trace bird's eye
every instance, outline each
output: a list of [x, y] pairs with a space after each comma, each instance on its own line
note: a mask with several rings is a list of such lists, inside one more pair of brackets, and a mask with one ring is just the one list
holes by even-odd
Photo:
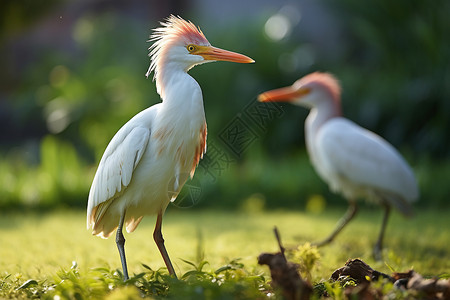
[[187, 46], [187, 50], [190, 52], [192, 52], [197, 48], [193, 45], [191, 44]]

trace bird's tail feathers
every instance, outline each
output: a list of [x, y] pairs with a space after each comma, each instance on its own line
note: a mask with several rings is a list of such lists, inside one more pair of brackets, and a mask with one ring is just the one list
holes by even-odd
[[142, 220], [143, 216], [139, 216], [141, 217], [134, 218], [134, 217], [126, 221], [126, 231], [129, 233], [133, 232]]
[[383, 193], [382, 198], [386, 200], [388, 204], [394, 207], [405, 216], [408, 217], [413, 217], [414, 214], [413, 209], [411, 205], [408, 201], [401, 197], [392, 193]]
[[107, 208], [109, 208], [112, 202], [110, 199], [109, 201], [103, 202], [93, 208], [92, 212], [90, 216], [90, 220], [89, 224], [92, 229], [92, 234], [104, 238], [108, 238], [114, 231], [118, 226], [120, 215]]

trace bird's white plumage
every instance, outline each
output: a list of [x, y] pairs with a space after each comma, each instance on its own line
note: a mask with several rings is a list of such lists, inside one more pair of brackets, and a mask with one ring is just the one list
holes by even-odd
[[[131, 180], [133, 172], [140, 161], [147, 147], [149, 140], [151, 128], [151, 123], [157, 107], [155, 106], [143, 111], [137, 115], [123, 126], [115, 135], [107, 147], [100, 162], [91, 187], [88, 200], [87, 221], [88, 229], [95, 223], [94, 216], [92, 213], [94, 208], [103, 203], [118, 196], [129, 184]], [[141, 124], [141, 120], [147, 120], [147, 122]]]
[[157, 89], [163, 101], [137, 114], [118, 131], [109, 144], [100, 162], [89, 193], [87, 216], [87, 226], [93, 230], [93, 234], [107, 238], [116, 229], [122, 215], [128, 232], [134, 231], [144, 215], [163, 214], [169, 202], [175, 199], [187, 179], [194, 174], [195, 168], [206, 149], [206, 126], [201, 89], [197, 82], [186, 72], [195, 65], [204, 62], [203, 57], [189, 54], [186, 48], [187, 43], [209, 44], [199, 29], [192, 24], [178, 17], [170, 16], [161, 28], [156, 29], [152, 39], [155, 43], [151, 49], [151, 66], [149, 71], [154, 70]]
[[163, 216], [168, 204], [176, 198], [187, 179], [193, 176], [199, 161], [205, 152], [207, 132], [202, 93], [199, 84], [186, 72], [196, 65], [217, 60], [245, 63], [253, 63], [252, 59], [244, 55], [211, 46], [201, 31], [192, 23], [172, 15], [161, 23], [162, 27], [155, 29], [150, 40], [154, 42], [150, 49], [151, 62], [146, 77], [153, 71], [158, 93], [162, 99], [162, 103], [157, 104], [139, 113], [123, 126], [112, 139], [102, 158], [94, 178], [89, 195], [87, 214], [87, 224], [94, 234], [106, 238], [117, 228], [116, 240], [122, 264], [124, 279], [129, 279], [124, 248], [125, 240], [122, 231], [124, 223], [128, 232], [132, 233], [145, 215], [157, 215], [153, 237], [170, 274], [177, 277], [167, 252], [161, 230]]
[[[408, 213], [408, 203], [417, 200], [418, 192], [413, 172], [397, 150], [379, 136], [342, 117], [337, 117], [329, 120], [320, 127], [312, 142], [315, 160], [313, 164], [322, 178], [329, 183], [332, 190], [340, 192], [350, 199], [362, 197], [376, 201], [381, 198], [394, 203], [390, 203], [404, 212]], [[395, 203], [399, 200], [403, 203]]]
[[107, 238], [117, 227], [120, 216], [126, 211], [125, 224], [128, 232], [133, 231], [144, 216], [164, 212], [169, 202], [175, 199], [185, 182], [193, 172], [198, 161], [205, 151], [206, 127], [201, 90], [196, 81], [189, 75], [182, 70], [178, 71], [173, 70], [171, 80], [165, 84], [169, 87], [166, 97], [167, 101], [153, 106], [136, 115], [120, 129], [109, 144], [99, 165], [90, 192], [88, 204], [88, 227], [93, 227], [93, 233]]

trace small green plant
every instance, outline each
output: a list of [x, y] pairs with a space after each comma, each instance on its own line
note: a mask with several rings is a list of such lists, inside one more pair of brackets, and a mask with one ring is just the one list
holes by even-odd
[[133, 275], [127, 281], [123, 281], [123, 274], [118, 270], [112, 270], [106, 267], [92, 269], [85, 273], [80, 273], [77, 263], [75, 261], [70, 269], [62, 269], [55, 274], [51, 281], [30, 279], [23, 281], [22, 275], [13, 276], [9, 274], [0, 279], [0, 296], [5, 298], [50, 299], [100, 299], [106, 296], [110, 299], [135, 299], [145, 297], [156, 299], [179, 299], [181, 294], [184, 299], [254, 299], [261, 298], [268, 293], [269, 287], [266, 283], [264, 276], [248, 272], [243, 264], [235, 260], [213, 271], [203, 269], [209, 262], [203, 261], [197, 265], [191, 262], [182, 260], [193, 268], [181, 275], [180, 279], [172, 278], [165, 269], [153, 270], [143, 263], [143, 272]]
[[332, 299], [339, 300], [344, 299], [344, 295], [342, 287], [338, 282], [330, 282], [326, 281], [322, 283], [328, 296], [332, 298]]
[[312, 280], [312, 276], [314, 268], [317, 268], [321, 257], [317, 247], [312, 245], [308, 242], [302, 245], [301, 245], [293, 252], [292, 256], [292, 260], [297, 263], [299, 263], [299, 269], [302, 276], [307, 279], [311, 282]]

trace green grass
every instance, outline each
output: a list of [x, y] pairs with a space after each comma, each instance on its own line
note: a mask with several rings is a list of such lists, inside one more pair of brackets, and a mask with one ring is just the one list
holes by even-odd
[[[211, 284], [212, 277], [222, 275], [214, 272], [234, 260], [240, 259], [225, 271], [231, 278], [213, 292], [221, 293], [232, 289], [231, 296], [239, 287], [246, 291], [245, 284], [247, 279], [250, 286], [258, 286], [257, 290], [267, 285], [269, 274], [267, 267], [257, 265], [256, 258], [261, 252], [277, 252], [278, 248], [273, 233], [273, 226], [277, 226], [286, 247], [322, 239], [330, 232], [344, 209], [329, 209], [319, 214], [309, 214], [297, 211], [247, 212], [180, 210], [169, 208], [163, 221], [163, 232], [168, 250], [178, 276], [186, 275], [182, 282], [189, 282], [193, 270], [209, 277], [207, 281], [197, 282], [198, 285]], [[56, 289], [70, 290], [74, 286], [64, 287], [57, 284], [62, 278], [66, 278], [65, 282], [78, 282], [85, 296], [93, 296], [90, 286], [97, 286], [101, 282], [107, 288], [96, 292], [107, 294], [111, 287], [121, 286], [120, 291], [128, 289], [120, 283], [120, 274], [114, 274], [116, 269], [120, 269], [120, 262], [114, 238], [105, 240], [92, 236], [85, 226], [85, 213], [80, 211], [60, 211], [43, 214], [31, 213], [13, 213], [0, 215], [0, 279], [0, 297], [32, 297], [28, 285], [22, 292], [14, 290], [28, 280], [35, 280], [44, 295], [54, 293]], [[426, 210], [418, 211], [414, 219], [405, 219], [394, 212], [389, 224], [385, 241], [384, 262], [374, 262], [371, 257], [371, 249], [378, 233], [382, 210], [369, 207], [360, 212], [332, 245], [318, 249], [321, 257], [311, 273], [313, 282], [327, 280], [335, 269], [343, 266], [347, 259], [359, 257], [381, 272], [404, 271], [411, 268], [424, 275], [430, 276], [448, 273], [450, 269], [450, 243], [448, 211]], [[165, 282], [159, 294], [171, 297], [167, 290], [174, 292], [180, 289], [185, 293], [187, 288], [193, 286], [170, 281], [159, 253], [152, 239], [154, 218], [147, 216], [133, 234], [125, 234], [127, 255], [130, 274], [142, 274], [134, 278], [141, 288], [153, 282]], [[160, 271], [156, 272], [147, 270], [143, 264]], [[209, 262], [200, 268], [202, 260]], [[160, 291], [152, 285], [149, 289], [155, 291]], [[75, 261], [77, 268], [70, 269]], [[54, 288], [47, 291], [44, 286]], [[194, 266], [184, 261], [193, 262]]]

